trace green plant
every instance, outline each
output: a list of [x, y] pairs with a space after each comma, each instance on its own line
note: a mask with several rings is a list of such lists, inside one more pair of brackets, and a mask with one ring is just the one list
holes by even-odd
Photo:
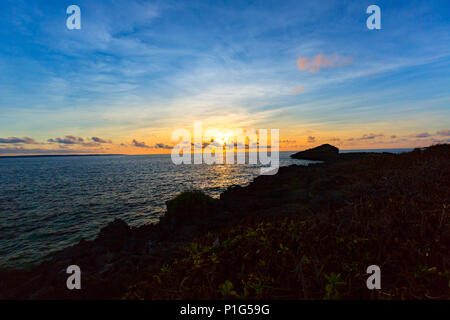
[[326, 293], [324, 299], [327, 300], [335, 300], [340, 299], [340, 296], [339, 292], [338, 287], [341, 286], [345, 285], [345, 282], [341, 280], [341, 274], [336, 274], [332, 271], [329, 275], [325, 274], [324, 276], [328, 281], [328, 282], [325, 287], [325, 291]]

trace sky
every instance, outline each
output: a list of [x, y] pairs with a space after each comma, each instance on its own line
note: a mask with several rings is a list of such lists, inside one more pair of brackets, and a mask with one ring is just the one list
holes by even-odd
[[[240, 128], [280, 129], [280, 150], [300, 150], [327, 143], [346, 149], [402, 148], [421, 147], [450, 141], [450, 1], [298, 1], [215, 1], [61, 0], [1, 0], [0, 5], [0, 155], [21, 154], [106, 153], [137, 154], [168, 153], [177, 142], [170, 139], [175, 129], [193, 130], [194, 122], [201, 121], [204, 128], [214, 128], [218, 133]], [[381, 8], [381, 30], [369, 30], [365, 24], [369, 16], [365, 9], [373, 3]], [[66, 27], [67, 9], [72, 4], [81, 8], [81, 30], [70, 30]]]

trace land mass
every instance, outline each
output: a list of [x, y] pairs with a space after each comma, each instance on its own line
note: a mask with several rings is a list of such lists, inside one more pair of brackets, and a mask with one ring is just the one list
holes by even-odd
[[122, 156], [125, 154], [79, 154], [53, 155], [48, 155], [45, 154], [41, 155], [18, 155], [4, 156], [0, 156], [0, 158], [34, 158], [53, 157], [88, 157], [107, 156]]
[[[96, 239], [89, 241], [84, 240], [55, 254], [52, 259], [28, 270], [5, 270], [0, 273], [0, 298], [7, 299], [301, 299], [450, 299], [450, 221], [447, 214], [450, 201], [450, 145], [445, 144], [400, 154], [368, 154], [342, 157], [326, 145], [320, 161], [326, 162], [311, 165], [282, 167], [275, 176], [258, 176], [248, 187], [232, 186], [220, 195], [220, 199], [214, 199], [198, 191], [185, 192], [167, 202], [167, 211], [159, 223], [135, 228], [128, 226], [123, 220], [115, 220], [101, 230]], [[82, 269], [82, 290], [71, 290], [66, 288], [67, 266], [76, 264]], [[382, 276], [381, 290], [368, 290], [366, 269], [371, 265], [380, 266]], [[318, 159], [321, 153], [314, 150], [298, 156]]]
[[303, 151], [298, 152], [290, 156], [295, 159], [318, 161], [330, 162], [334, 161], [353, 160], [360, 159], [368, 157], [376, 157], [381, 156], [392, 155], [392, 153], [386, 152], [356, 152], [340, 153], [338, 148], [329, 144], [326, 144], [310, 149]]

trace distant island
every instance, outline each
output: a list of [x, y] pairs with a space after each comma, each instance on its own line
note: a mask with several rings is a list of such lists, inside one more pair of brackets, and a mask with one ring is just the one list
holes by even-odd
[[[167, 203], [167, 212], [158, 223], [134, 228], [117, 219], [102, 229], [93, 241], [84, 240], [55, 254], [48, 260], [28, 270], [3, 270], [0, 274], [0, 298], [5, 299], [287, 299], [450, 299], [450, 220], [447, 213], [450, 203], [450, 144], [441, 144], [400, 154], [378, 153], [358, 153], [344, 157], [335, 146], [327, 145], [297, 153], [294, 157], [325, 162], [304, 166], [294, 165], [280, 168], [276, 176], [258, 176], [248, 187], [231, 186], [217, 200], [197, 191], [185, 191]], [[80, 266], [82, 273], [82, 290], [67, 291], [65, 269], [72, 264]], [[367, 268], [372, 265], [380, 266], [382, 276], [381, 290], [367, 290]]]
[[125, 154], [74, 154], [54, 155], [49, 155], [44, 154], [42, 155], [18, 155], [4, 156], [0, 156], [0, 158], [37, 158], [56, 157], [87, 157], [106, 156], [122, 156]]
[[329, 144], [323, 144], [323, 145], [310, 149], [303, 151], [298, 152], [292, 155], [291, 154], [291, 158], [298, 159], [316, 161], [323, 161], [328, 162], [346, 160], [352, 160], [361, 159], [366, 157], [370, 157], [384, 155], [393, 155], [393, 153], [385, 152], [356, 152], [340, 153], [338, 148]]

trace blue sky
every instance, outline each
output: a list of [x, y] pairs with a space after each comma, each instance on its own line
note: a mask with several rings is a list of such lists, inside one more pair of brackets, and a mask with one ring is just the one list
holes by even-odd
[[[191, 128], [196, 120], [220, 129], [247, 128], [279, 128], [283, 148], [294, 150], [329, 141], [341, 148], [412, 147], [448, 141], [450, 137], [450, 1], [121, 1], [39, 1], [4, 0], [0, 4], [0, 154], [85, 152], [160, 153], [165, 151], [157, 145], [171, 145], [170, 134], [177, 128]], [[81, 8], [82, 30], [68, 30], [66, 8], [74, 3]], [[376, 3], [381, 9], [381, 30], [368, 30], [366, 7]], [[132, 141], [145, 142], [146, 149]]]

